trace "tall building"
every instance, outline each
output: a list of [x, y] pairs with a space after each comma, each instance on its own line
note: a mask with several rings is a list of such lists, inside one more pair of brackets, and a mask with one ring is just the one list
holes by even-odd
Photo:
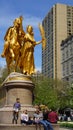
[[62, 41], [63, 40], [67, 38], [67, 37], [73, 33], [73, 6], [66, 5], [57, 3], [57, 4], [52, 7], [52, 8], [45, 17], [42, 22], [43, 26], [44, 27], [46, 36], [47, 42], [45, 50], [42, 49], [42, 71], [43, 75], [47, 76], [48, 77], [57, 79], [61, 79], [62, 74], [61, 67], [61, 50], [60, 45]]
[[61, 52], [62, 56], [62, 63], [61, 61], [62, 67], [62, 79], [69, 82], [73, 84], [73, 35], [71, 35], [71, 36], [67, 38], [63, 41], [62, 40], [61, 47], [61, 51], [62, 53]]

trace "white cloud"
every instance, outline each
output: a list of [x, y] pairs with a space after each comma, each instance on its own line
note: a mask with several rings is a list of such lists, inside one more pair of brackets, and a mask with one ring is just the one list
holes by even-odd
[[7, 64], [6, 63], [5, 59], [1, 58], [0, 59], [0, 66], [3, 67]]
[[36, 67], [35, 69], [36, 73], [37, 71], [41, 72], [41, 67], [39, 66], [40, 67]]
[[23, 25], [26, 26], [30, 24], [31, 25], [35, 28], [37, 28], [39, 23], [41, 23], [42, 19], [38, 17], [27, 15], [25, 15], [24, 18]]
[[[41, 18], [29, 15], [24, 15], [23, 18], [24, 18], [23, 21], [23, 27], [25, 27], [30, 24], [31, 25], [35, 28], [36, 28], [38, 27], [38, 23], [41, 23], [42, 19]], [[14, 16], [10, 15], [12, 16], [8, 15], [9, 16], [5, 15], [4, 16], [0, 16], [0, 27], [2, 28], [6, 28], [12, 26], [13, 26], [13, 22], [15, 18], [19, 17], [21, 15], [17, 16], [15, 15], [16, 16], [12, 15]]]

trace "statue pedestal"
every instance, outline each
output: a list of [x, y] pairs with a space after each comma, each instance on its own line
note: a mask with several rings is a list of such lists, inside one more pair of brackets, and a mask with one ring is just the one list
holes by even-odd
[[18, 73], [14, 72], [10, 74], [3, 83], [1, 89], [0, 87], [1, 91], [1, 100], [0, 104], [4, 107], [0, 108], [0, 117], [3, 117], [0, 119], [0, 123], [11, 123], [12, 119], [13, 104], [16, 102], [16, 98], [20, 98], [21, 107], [21, 111], [25, 109], [26, 109], [30, 112], [28, 113], [33, 113], [31, 112], [36, 110], [35, 109], [32, 104], [32, 100], [34, 85], [31, 79], [31, 77], [20, 73]]

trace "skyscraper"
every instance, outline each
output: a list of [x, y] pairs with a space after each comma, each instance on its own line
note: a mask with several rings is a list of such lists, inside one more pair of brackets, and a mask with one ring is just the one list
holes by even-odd
[[61, 65], [61, 50], [60, 45], [62, 41], [63, 40], [67, 38], [67, 37], [73, 33], [73, 6], [66, 5], [57, 3], [58, 4], [54, 5], [45, 17], [42, 22], [43, 26], [44, 27], [47, 40], [47, 42], [45, 50], [42, 49], [42, 73], [46, 76], [51, 78], [60, 79], [61, 79], [61, 72], [62, 74]]

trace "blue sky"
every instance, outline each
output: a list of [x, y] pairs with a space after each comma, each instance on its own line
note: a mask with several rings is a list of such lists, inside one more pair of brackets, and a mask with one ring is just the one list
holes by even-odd
[[[36, 41], [41, 40], [40, 31], [39, 33], [38, 23], [42, 23], [42, 21], [47, 14], [54, 4], [59, 3], [65, 4], [73, 6], [73, 0], [65, 0], [67, 1], [63, 0], [0, 0], [0, 54], [1, 54], [3, 49], [4, 43], [4, 36], [8, 28], [13, 25], [13, 23], [14, 19], [20, 16], [21, 15], [22, 15], [24, 19], [23, 22], [24, 31], [26, 30], [26, 26], [29, 24], [33, 26], [34, 30], [35, 39]], [[34, 54], [35, 60], [34, 58], [35, 64], [35, 66], [37, 70], [41, 70], [42, 56], [42, 50], [41, 45], [37, 45], [35, 48]], [[0, 56], [0, 66], [3, 67], [6, 63], [5, 58], [1, 58]]]

